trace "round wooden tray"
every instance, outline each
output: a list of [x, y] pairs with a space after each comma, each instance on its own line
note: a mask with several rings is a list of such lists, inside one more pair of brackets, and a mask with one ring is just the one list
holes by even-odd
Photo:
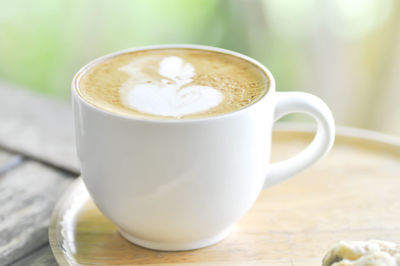
[[[161, 265], [235, 265], [242, 264], [279, 266], [284, 265], [321, 266], [321, 260], [326, 251], [331, 245], [340, 240], [358, 240], [379, 239], [397, 242], [400, 238], [400, 140], [376, 133], [340, 127], [338, 131], [335, 144], [329, 155], [312, 167], [289, 180], [263, 191], [253, 207], [236, 225], [231, 235], [219, 243], [209, 247], [192, 251], [174, 252], [153, 251], [133, 245], [120, 236], [115, 226], [100, 213], [90, 198], [80, 178], [67, 190], [56, 205], [49, 230], [50, 245], [59, 265], [140, 265], [144, 264]], [[274, 161], [287, 158], [299, 151], [312, 140], [313, 132], [306, 130], [299, 130], [297, 126], [283, 126], [274, 132], [272, 153]]]

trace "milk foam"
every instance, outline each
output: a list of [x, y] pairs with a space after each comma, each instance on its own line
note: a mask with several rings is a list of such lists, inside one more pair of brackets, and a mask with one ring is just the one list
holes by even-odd
[[123, 71], [130, 75], [129, 79], [120, 86], [120, 95], [122, 103], [128, 107], [146, 113], [156, 115], [177, 117], [202, 112], [210, 109], [221, 103], [224, 98], [223, 94], [213, 87], [196, 85], [190, 85], [196, 73], [194, 66], [177, 56], [169, 56], [162, 59], [157, 69], [153, 68], [145, 71], [144, 68], [149, 66], [151, 62], [138, 62], [134, 60], [129, 64], [119, 68], [119, 70]]

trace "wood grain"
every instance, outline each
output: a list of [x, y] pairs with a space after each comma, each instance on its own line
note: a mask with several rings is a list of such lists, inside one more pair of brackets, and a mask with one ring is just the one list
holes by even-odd
[[73, 180], [69, 175], [60, 172], [36, 162], [31, 161], [27, 161], [13, 169], [6, 172], [0, 176], [0, 265], [8, 264], [30, 253], [48, 242], [48, 226], [52, 209], [58, 197]]
[[0, 147], [2, 147], [64, 169], [77, 173], [79, 172], [77, 158], [75, 151], [73, 129], [72, 110], [69, 103], [62, 102], [39, 95], [5, 84], [0, 84]]
[[50, 246], [47, 244], [42, 247], [27, 256], [22, 258], [19, 260], [12, 263], [13, 266], [28, 266], [26, 265], [35, 266], [57, 266], [58, 264], [55, 259], [52, 253]]
[[[330, 246], [341, 240], [360, 240], [377, 239], [398, 242], [400, 238], [400, 203], [398, 199], [400, 184], [400, 146], [377, 141], [347, 136], [338, 136], [333, 149], [325, 159], [306, 171], [287, 181], [262, 192], [254, 206], [236, 225], [234, 230], [230, 236], [218, 244], [198, 250], [179, 252], [162, 252], [145, 249], [131, 244], [120, 236], [114, 225], [101, 214], [90, 199], [79, 205], [80, 190], [85, 191], [79, 180], [58, 205], [50, 227], [50, 242], [57, 259], [61, 265], [73, 264], [82, 265], [113, 265], [117, 264], [142, 265], [286, 265], [306, 266], [321, 265], [321, 259]], [[312, 138], [312, 134], [305, 132], [278, 132], [274, 137], [273, 153], [276, 160], [287, 158], [302, 149]], [[75, 219], [69, 227], [65, 226], [68, 219]], [[72, 198], [75, 203], [70, 205]]]

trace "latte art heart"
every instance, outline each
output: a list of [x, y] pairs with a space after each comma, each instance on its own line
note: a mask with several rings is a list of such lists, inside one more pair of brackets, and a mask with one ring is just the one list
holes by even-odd
[[217, 106], [223, 100], [224, 96], [217, 90], [211, 87], [196, 85], [189, 85], [196, 73], [194, 67], [190, 64], [184, 62], [181, 58], [174, 56], [164, 58], [161, 62], [157, 71], [162, 80], [155, 80], [151, 77], [151, 73], [148, 73], [148, 79], [138, 83], [137, 77], [145, 77], [146, 73], [134, 64], [122, 67], [119, 69], [131, 75], [131, 78], [121, 85], [120, 92], [122, 102], [129, 107], [145, 113], [164, 116], [171, 116], [178, 117], [190, 114], [202, 112]]
[[216, 90], [210, 87], [202, 86], [190, 86], [179, 89], [174, 85], [168, 85], [160, 87], [155, 85], [141, 84], [132, 89], [128, 90], [124, 97], [124, 104], [130, 107], [146, 113], [159, 115], [180, 117], [180, 116], [204, 111], [218, 105], [222, 100], [223, 96]]

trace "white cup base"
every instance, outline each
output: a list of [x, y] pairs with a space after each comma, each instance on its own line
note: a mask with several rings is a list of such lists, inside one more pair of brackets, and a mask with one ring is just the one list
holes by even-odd
[[210, 238], [204, 239], [197, 241], [193, 242], [175, 243], [161, 242], [157, 242], [140, 239], [127, 233], [120, 229], [119, 230], [120, 234], [126, 239], [132, 243], [139, 246], [150, 249], [154, 250], [165, 251], [180, 251], [197, 249], [209, 246], [214, 244], [222, 240], [228, 236], [232, 230], [232, 228], [228, 228], [228, 229], [217, 235]]

